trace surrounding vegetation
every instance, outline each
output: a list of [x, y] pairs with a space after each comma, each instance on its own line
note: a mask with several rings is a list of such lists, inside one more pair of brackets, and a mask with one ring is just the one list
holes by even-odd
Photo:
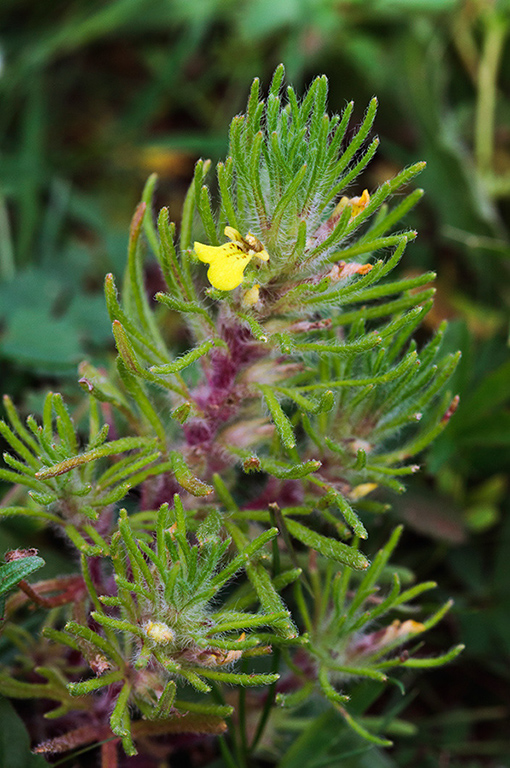
[[[51, 5], [11, 0], [1, 6], [0, 351], [5, 408], [0, 584], [5, 617], [0, 644], [0, 764], [18, 768], [41, 765], [211, 766], [486, 767], [509, 766], [509, 581], [510, 533], [506, 471], [510, 452], [510, 364], [508, 353], [510, 144], [508, 99], [510, 8], [493, 0], [363, 0], [224, 1], [124, 0]], [[245, 119], [231, 117], [244, 111], [249, 84], [258, 75], [263, 88], [252, 90]]]

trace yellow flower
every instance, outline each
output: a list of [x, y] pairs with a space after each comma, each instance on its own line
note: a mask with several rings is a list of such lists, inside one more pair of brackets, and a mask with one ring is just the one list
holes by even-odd
[[365, 635], [361, 635], [352, 639], [346, 651], [346, 659], [350, 661], [378, 653], [386, 649], [389, 651], [393, 648], [404, 643], [414, 635], [424, 632], [426, 628], [422, 623], [410, 619], [403, 622], [399, 620], [394, 620], [391, 625], [385, 627]]
[[242, 305], [248, 308], [254, 306], [259, 301], [260, 291], [260, 285], [256, 284], [245, 292], [242, 298]]
[[224, 291], [230, 291], [242, 284], [245, 268], [254, 256], [264, 261], [269, 261], [269, 256], [263, 246], [257, 238], [250, 234], [242, 237], [237, 230], [227, 226], [224, 231], [226, 236], [232, 241], [219, 246], [211, 246], [196, 242], [194, 244], [194, 250], [199, 260], [210, 265], [207, 274], [208, 279], [214, 288]]
[[376, 483], [363, 483], [354, 487], [353, 487], [349, 494], [350, 500], [356, 501], [363, 498], [374, 490], [378, 487]]
[[158, 645], [164, 645], [173, 642], [175, 638], [175, 635], [168, 625], [162, 622], [147, 620], [143, 627], [148, 638]]
[[366, 188], [361, 195], [351, 198], [345, 196], [341, 198], [334, 211], [333, 216], [338, 217], [348, 205], [351, 209], [351, 220], [364, 210], [370, 201], [370, 196], [368, 191]]
[[365, 189], [361, 196], [355, 197], [350, 200], [352, 211], [351, 215], [353, 218], [363, 211], [370, 201], [370, 196], [367, 189]]

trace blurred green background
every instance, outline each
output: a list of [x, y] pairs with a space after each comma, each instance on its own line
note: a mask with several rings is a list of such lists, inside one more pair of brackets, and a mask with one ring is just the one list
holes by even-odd
[[[301, 92], [315, 75], [325, 72], [330, 82], [330, 111], [339, 111], [353, 98], [356, 125], [374, 93], [381, 103], [375, 127], [382, 140], [378, 156], [360, 183], [371, 189], [408, 163], [425, 159], [428, 166], [418, 180], [427, 196], [406, 222], [420, 233], [400, 267], [404, 273], [431, 268], [437, 271], [437, 302], [422, 336], [448, 318], [447, 347], [464, 353], [451, 388], [462, 401], [447, 430], [423, 459], [423, 471], [379, 524], [382, 532], [400, 518], [408, 527], [397, 556], [422, 579], [440, 583], [437, 598], [455, 597], [454, 611], [428, 642], [439, 651], [456, 641], [466, 642], [467, 650], [454, 666], [408, 679], [405, 716], [412, 725], [385, 757], [355, 756], [344, 765], [433, 768], [510, 766], [510, 568], [510, 526], [507, 469], [510, 457], [510, 359], [508, 353], [510, 273], [510, 0], [53, 0], [3, 0], [0, 11], [0, 387], [27, 411], [37, 409], [47, 388], [58, 389], [79, 405], [76, 364], [86, 356], [107, 365], [113, 355], [111, 331], [101, 292], [105, 272], [122, 273], [130, 218], [148, 173], [158, 172], [157, 204], [168, 206], [176, 222], [195, 160], [203, 156], [216, 161], [226, 153], [228, 122], [244, 105], [251, 80], [257, 75], [266, 86], [277, 63], [285, 63], [288, 81]], [[54, 571], [72, 568], [49, 540], [37, 543]], [[4, 525], [3, 550], [27, 536], [27, 523]], [[400, 693], [390, 693], [386, 704], [401, 708]], [[158, 275], [148, 273], [147, 282], [158, 288]]]

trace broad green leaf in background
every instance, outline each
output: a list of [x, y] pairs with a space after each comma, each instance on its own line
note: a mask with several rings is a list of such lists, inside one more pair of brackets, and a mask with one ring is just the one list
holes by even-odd
[[16, 360], [18, 364], [42, 370], [58, 370], [74, 368], [80, 360], [83, 355], [77, 334], [71, 332], [67, 323], [63, 320], [53, 318], [35, 309], [29, 308], [20, 308], [11, 316], [8, 328], [0, 342], [0, 356]]
[[22, 721], [17, 714], [13, 706], [4, 698], [0, 696], [0, 765], [6, 768], [43, 768], [48, 765], [44, 757], [33, 755], [30, 750], [30, 744], [28, 734]]

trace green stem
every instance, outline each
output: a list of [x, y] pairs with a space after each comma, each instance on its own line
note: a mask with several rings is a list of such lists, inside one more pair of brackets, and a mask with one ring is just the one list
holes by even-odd
[[[248, 744], [246, 726], [246, 689], [241, 685], [238, 692], [238, 714], [239, 724], [240, 746], [240, 753], [241, 761], [244, 766], [247, 763], [248, 749]], [[242, 670], [246, 672], [246, 669]]]
[[[263, 710], [252, 742], [249, 748], [249, 753], [252, 754], [257, 746], [263, 733], [273, 706], [274, 705], [276, 690], [276, 682], [273, 682], [269, 688]], [[276, 648], [273, 653], [273, 658], [272, 671], [276, 673], [278, 669], [280, 660], [280, 649]]]
[[492, 13], [487, 17], [485, 26], [483, 48], [478, 70], [477, 87], [477, 99], [475, 125], [475, 154], [478, 170], [482, 173], [490, 173], [493, 169], [495, 115], [497, 96], [497, 79], [504, 43], [508, 29], [508, 21], [497, 13]]
[[[278, 545], [277, 539], [275, 537], [272, 541], [272, 575], [273, 579], [277, 577], [281, 571], [280, 555]], [[279, 528], [275, 513], [276, 511], [276, 506], [270, 503], [269, 508], [269, 513], [270, 517], [271, 527]]]
[[15, 272], [14, 252], [9, 219], [7, 208], [3, 195], [0, 195], [0, 281], [13, 279]]
[[222, 756], [228, 768], [239, 768], [230, 750], [226, 741], [225, 737], [223, 735], [219, 737], [219, 743]]
[[[231, 750], [224, 735], [219, 736], [219, 742], [222, 755], [228, 768], [244, 768], [245, 763], [240, 761], [236, 762]], [[211, 696], [217, 703], [223, 706], [225, 705], [225, 699], [219, 687], [212, 679], [209, 684], [211, 688]], [[233, 748], [236, 754], [239, 756], [240, 752], [237, 742], [235, 728], [230, 729], [230, 734]]]

